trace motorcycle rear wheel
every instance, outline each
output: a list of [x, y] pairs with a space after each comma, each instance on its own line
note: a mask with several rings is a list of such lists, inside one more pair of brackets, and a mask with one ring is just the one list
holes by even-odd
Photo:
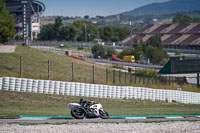
[[77, 109], [71, 110], [71, 114], [73, 118], [74, 117], [76, 119], [83, 119], [85, 116], [85, 112], [82, 110], [84, 109], [78, 108]]
[[103, 110], [99, 110], [99, 115], [100, 113], [99, 117], [103, 119], [108, 119], [109, 117], [109, 116], [108, 112], [107, 112]]

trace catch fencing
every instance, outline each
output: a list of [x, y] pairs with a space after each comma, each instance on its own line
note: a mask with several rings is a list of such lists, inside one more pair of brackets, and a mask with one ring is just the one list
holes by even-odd
[[7, 77], [4, 77], [0, 78], [0, 90], [7, 91], [14, 91], [23, 92], [36, 93], [53, 94], [62, 95], [79, 96], [90, 97], [103, 98], [124, 99], [131, 99], [150, 100], [155, 101], [176, 102], [188, 104], [200, 104], [200, 93], [189, 92], [174, 90], [166, 90], [147, 88], [142, 87], [120, 86], [113, 86], [96, 84], [92, 84], [73, 82], [63, 82], [59, 81], [43, 80], [38, 80], [21, 78]]

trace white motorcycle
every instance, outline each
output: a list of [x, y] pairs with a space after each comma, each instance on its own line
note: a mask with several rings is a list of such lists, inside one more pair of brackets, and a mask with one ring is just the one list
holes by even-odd
[[83, 104], [81, 102], [79, 103], [69, 103], [68, 106], [71, 110], [71, 114], [73, 118], [74, 117], [76, 119], [92, 118], [99, 118], [99, 117], [103, 119], [107, 119], [109, 118], [109, 114], [105, 111], [103, 109], [102, 105], [100, 103], [96, 103], [92, 101], [91, 102], [87, 102]]

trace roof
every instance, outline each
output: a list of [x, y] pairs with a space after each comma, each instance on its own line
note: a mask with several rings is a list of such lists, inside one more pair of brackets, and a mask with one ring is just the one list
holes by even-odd
[[173, 23], [175, 24], [157, 24], [153, 25], [153, 24], [148, 25], [139, 31], [133, 34], [132, 37], [129, 37], [122, 41], [121, 44], [129, 44], [134, 43], [136, 39], [138, 40], [142, 40], [145, 42], [152, 36], [156, 35], [161, 37], [161, 39], [163, 43], [163, 45], [191, 45], [200, 46], [200, 23], [191, 23], [181, 24], [177, 24]]

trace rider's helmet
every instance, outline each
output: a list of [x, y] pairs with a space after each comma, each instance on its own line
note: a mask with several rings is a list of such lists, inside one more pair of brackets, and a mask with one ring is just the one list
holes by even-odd
[[81, 103], [84, 101], [81, 97], [80, 102]]

